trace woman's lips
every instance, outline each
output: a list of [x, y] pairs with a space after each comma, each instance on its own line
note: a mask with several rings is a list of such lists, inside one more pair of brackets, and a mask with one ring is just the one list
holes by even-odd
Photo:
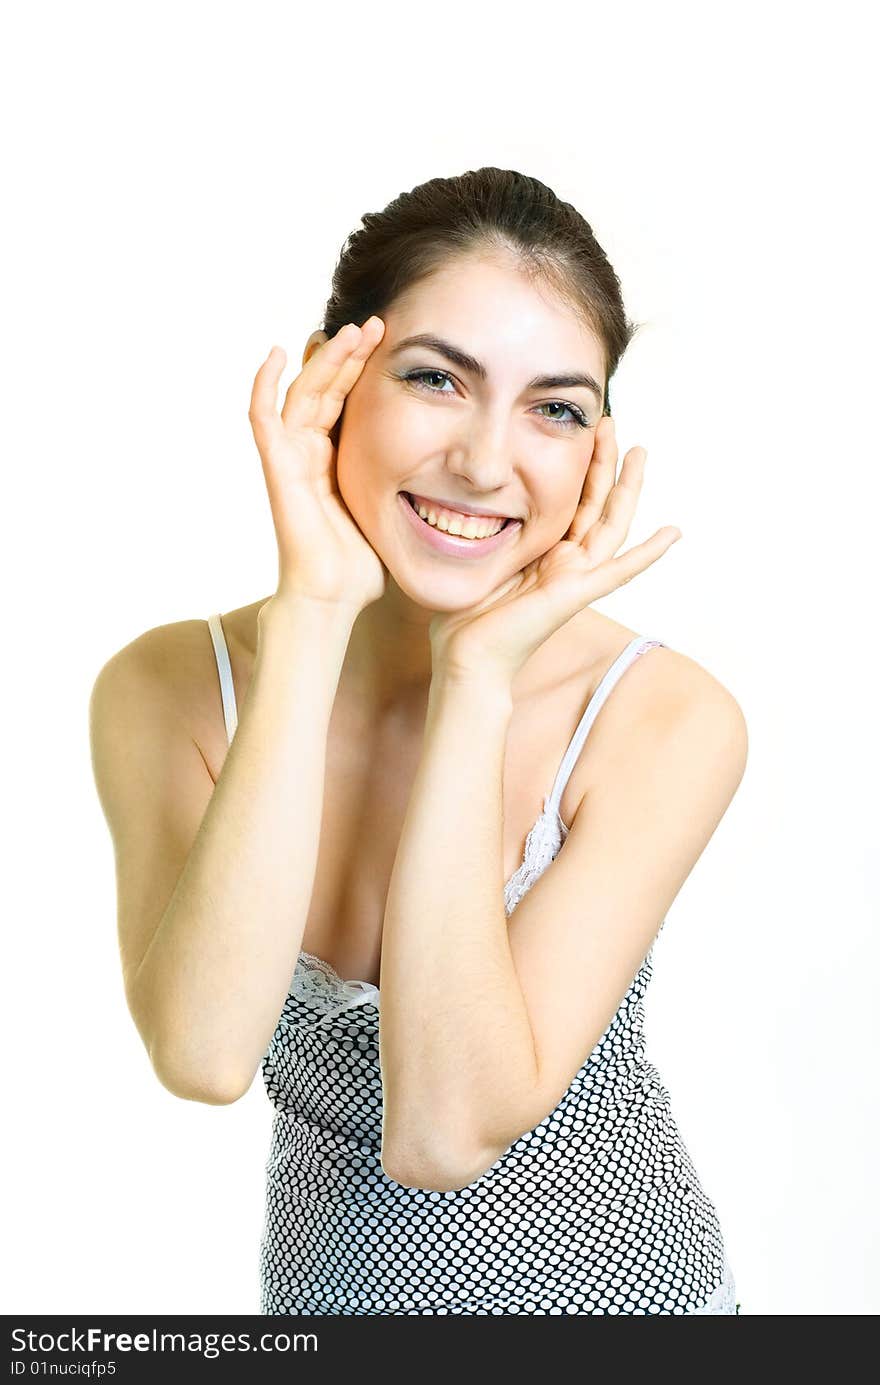
[[480, 558], [493, 552], [505, 542], [511, 533], [519, 530], [522, 526], [521, 520], [511, 520], [496, 534], [484, 539], [468, 539], [446, 533], [429, 525], [418, 515], [405, 492], [398, 492], [398, 502], [403, 508], [409, 524], [419, 538], [437, 553], [461, 559]]

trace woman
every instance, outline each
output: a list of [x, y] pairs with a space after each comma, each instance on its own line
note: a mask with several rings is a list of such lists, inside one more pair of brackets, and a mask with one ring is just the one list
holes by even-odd
[[277, 392], [286, 354], [274, 347], [256, 375], [250, 412], [279, 546], [278, 590], [247, 607], [146, 632], [104, 666], [91, 697], [95, 776], [117, 852], [121, 954], [129, 1005], [160, 1081], [180, 1097], [216, 1103], [237, 1100], [260, 1067], [275, 1111], [261, 1252], [261, 1310], [269, 1314], [733, 1313], [733, 1286], [718, 1219], [678, 1132], [659, 1073], [645, 1058], [641, 1019], [654, 939], [674, 898], [724, 814], [745, 769], [747, 731], [735, 698], [693, 660], [592, 610], [590, 604], [654, 564], [680, 535], [674, 526], [619, 554], [634, 515], [647, 453], [631, 448], [616, 479], [617, 449], [607, 387], [631, 335], [617, 277], [582, 217], [535, 178], [491, 168], [426, 183], [369, 217], [343, 248], [324, 320], [278, 413]]

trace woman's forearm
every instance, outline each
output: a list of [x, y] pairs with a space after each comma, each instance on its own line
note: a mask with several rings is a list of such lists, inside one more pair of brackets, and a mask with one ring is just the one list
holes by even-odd
[[440, 674], [432, 682], [421, 758], [411, 793], [389, 886], [383, 930], [380, 1026], [380, 1053], [384, 1094], [383, 1165], [390, 1176], [426, 1187], [484, 1166], [484, 1155], [506, 1148], [503, 1109], [521, 1110], [537, 1079], [534, 1040], [509, 944], [504, 906], [502, 789], [505, 746], [512, 712], [510, 690], [493, 684], [449, 682]]
[[199, 1099], [232, 1099], [247, 1089], [278, 1021], [300, 949], [312, 893], [320, 838], [328, 725], [354, 617], [308, 601], [274, 608], [271, 601], [261, 609], [255, 665], [234, 736], [186, 864], [134, 982], [139, 1021], [148, 1035], [151, 1060], [162, 1081], [173, 1091]]

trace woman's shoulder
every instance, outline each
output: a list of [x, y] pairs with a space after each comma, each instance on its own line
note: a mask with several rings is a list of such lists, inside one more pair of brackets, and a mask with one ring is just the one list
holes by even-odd
[[592, 744], [589, 759], [592, 778], [620, 767], [623, 756], [632, 755], [637, 761], [653, 744], [671, 735], [680, 741], [683, 752], [691, 742], [697, 745], [717, 737], [740, 759], [746, 753], [747, 733], [744, 714], [733, 692], [696, 658], [668, 644], [661, 630], [636, 631], [593, 611], [600, 621], [594, 627], [594, 648], [602, 648], [591, 674], [590, 684], [594, 691], [604, 674], [634, 639], [659, 640], [661, 644], [648, 646], [627, 668], [604, 703], [589, 734]]
[[607, 659], [609, 664], [634, 640], [659, 640], [660, 644], [650, 649], [650, 658], [645, 661], [644, 668], [651, 670], [651, 682], [655, 680], [672, 694], [682, 697], [714, 697], [720, 701], [729, 700], [735, 702], [734, 695], [715, 674], [693, 656], [670, 645], [663, 630], [649, 628], [634, 630], [600, 613], [593, 612], [600, 622], [604, 635], [604, 646], [600, 661]]
[[541, 681], [550, 688], [562, 678], [570, 677], [579, 682], [585, 677], [594, 690], [604, 675], [634, 641], [644, 641], [647, 647], [632, 663], [639, 665], [639, 673], [627, 678], [628, 685], [643, 684], [655, 695], [662, 690], [673, 697], [727, 696], [733, 700], [733, 695], [714, 674], [695, 658], [668, 644], [664, 631], [651, 628], [633, 629], [592, 608], [587, 608], [562, 627], [559, 645], [548, 651], [548, 658], [541, 672]]
[[[182, 717], [216, 780], [227, 748], [216, 657], [208, 623], [209, 610], [205, 615], [163, 623], [142, 631], [110, 657], [98, 676], [123, 675], [134, 699], [162, 699]], [[265, 599], [225, 612], [217, 611], [230, 657], [237, 703], [242, 701], [256, 653], [257, 617]]]

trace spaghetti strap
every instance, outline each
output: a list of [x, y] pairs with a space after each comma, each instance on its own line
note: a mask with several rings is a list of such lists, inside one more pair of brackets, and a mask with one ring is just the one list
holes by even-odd
[[664, 644], [661, 640], [637, 634], [616, 658], [603, 676], [589, 701], [560, 764], [553, 786], [545, 804], [548, 811], [557, 815], [565, 788], [591, 728], [599, 711], [617, 682], [625, 671], [638, 657], [649, 649]]
[[216, 613], [207, 618], [218, 669], [227, 739], [230, 744], [237, 727], [237, 710], [230, 658], [220, 615]]

